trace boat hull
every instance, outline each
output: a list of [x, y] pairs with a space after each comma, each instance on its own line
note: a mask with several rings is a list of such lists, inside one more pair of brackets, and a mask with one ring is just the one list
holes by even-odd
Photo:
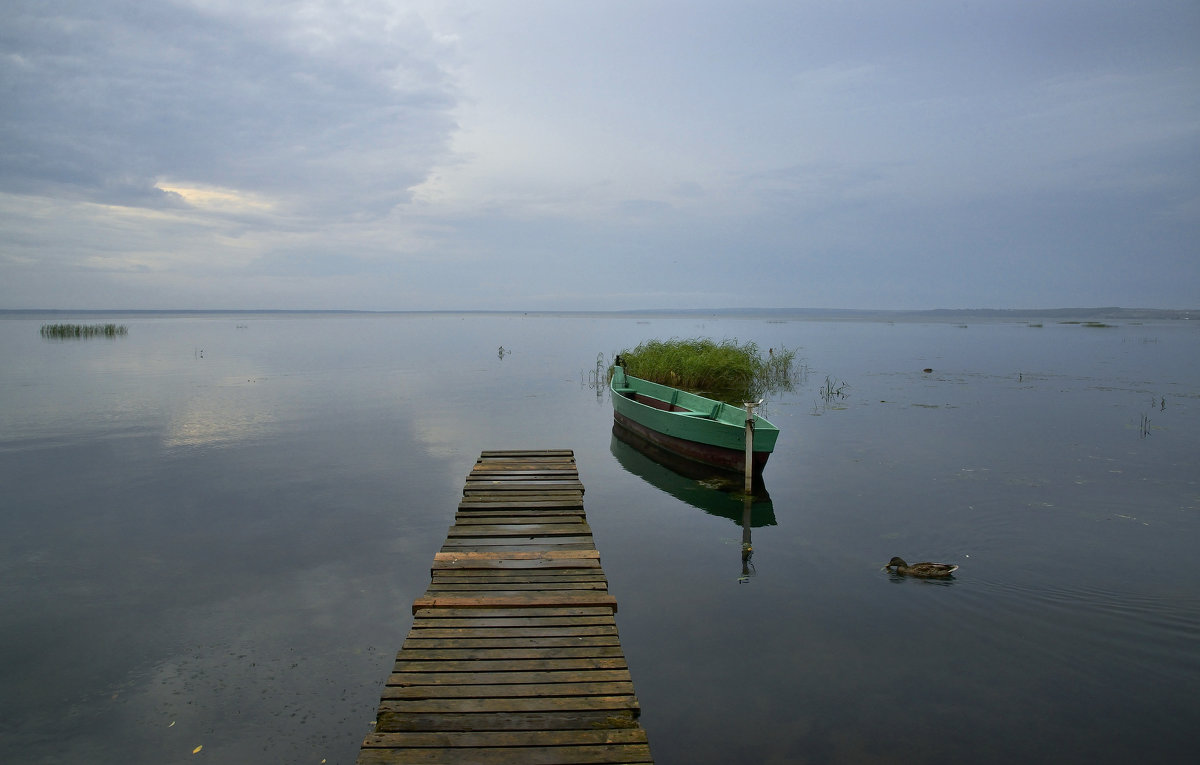
[[[616, 424], [647, 442], [672, 453], [706, 466], [729, 472], [745, 473], [745, 410], [691, 393], [626, 375], [622, 367], [617, 367], [610, 385]], [[752, 453], [752, 473], [759, 476], [767, 463], [778, 436], [778, 428], [755, 414]]]
[[[646, 442], [666, 451], [694, 462], [724, 471], [740, 474], [744, 473], [745, 449], [737, 450], [702, 443], [662, 433], [646, 426], [618, 412], [614, 412], [615, 425], [625, 430]], [[755, 451], [753, 455], [752, 474], [760, 476], [770, 456], [770, 452]]]

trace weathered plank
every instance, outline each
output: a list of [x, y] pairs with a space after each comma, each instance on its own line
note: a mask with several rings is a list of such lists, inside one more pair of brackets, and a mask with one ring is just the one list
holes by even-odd
[[619, 669], [628, 669], [625, 658], [602, 658], [598, 657], [545, 659], [477, 659], [457, 660], [442, 658], [426, 660], [415, 659], [406, 653], [394, 664], [393, 673], [419, 673], [427, 675], [438, 673], [460, 674], [465, 673], [563, 671], [577, 670], [596, 671]]
[[530, 477], [545, 479], [579, 478], [577, 470], [565, 467], [539, 466], [534, 463], [514, 463], [506, 465], [487, 463], [480, 463], [473, 468], [467, 480], [472, 480], [482, 476], [493, 477], [504, 480], [526, 480]]
[[538, 515], [553, 512], [583, 515], [585, 511], [579, 495], [536, 500], [510, 495], [491, 496], [482, 494], [463, 497], [458, 506], [458, 512], [475, 514], [490, 513], [510, 513], [526, 515]]
[[615, 682], [635, 682], [627, 669], [528, 670], [502, 669], [487, 671], [474, 668], [449, 674], [444, 671], [398, 671], [389, 676], [386, 685], [399, 687], [414, 686], [536, 685], [548, 683]]
[[[452, 574], [476, 573], [470, 571], [448, 570], [439, 572], [430, 586], [430, 590], [442, 589], [469, 590], [474, 589], [499, 591], [505, 589], [529, 590], [541, 587], [548, 591], [557, 590], [586, 590], [607, 589], [607, 583], [601, 570], [587, 570], [579, 569], [579, 575], [553, 577], [537, 576], [552, 573], [560, 573], [564, 570], [517, 572], [505, 573], [527, 573], [531, 575], [517, 578], [449, 576]], [[566, 606], [588, 604], [550, 604]], [[594, 577], [585, 576], [586, 573], [596, 573]]]
[[583, 511], [568, 507], [557, 506], [548, 508], [529, 508], [505, 506], [483, 509], [460, 509], [455, 516], [456, 525], [480, 524], [485, 525], [510, 522], [525, 523], [544, 521], [554, 523], [575, 523], [584, 521]]
[[[599, 568], [551, 568], [547, 571], [461, 570], [454, 568], [447, 568], [434, 574], [431, 586], [458, 584], [559, 584], [565, 585], [591, 583], [606, 584], [604, 571]], [[505, 577], [498, 574], [511, 574]], [[510, 608], [521, 608], [519, 605]]]
[[592, 699], [598, 696], [633, 699], [633, 682], [608, 681], [604, 682], [590, 682], [475, 684], [395, 685], [390, 684], [384, 687], [382, 698], [400, 700], [502, 700], [506, 703], [531, 699], [547, 702], [563, 697]]
[[486, 594], [497, 597], [515, 597], [537, 591], [565, 591], [602, 592], [608, 589], [605, 582], [567, 585], [567, 584], [540, 585], [529, 583], [523, 584], [519, 583], [506, 585], [484, 584], [452, 584], [432, 586], [426, 593], [431, 597], [478, 597]]
[[[500, 593], [505, 590], [513, 590], [524, 591], [541, 589], [547, 591], [594, 591], [607, 589], [607, 582], [601, 578], [594, 579], [574, 578], [545, 579], [541, 581], [531, 579], [507, 580], [491, 578], [487, 579], [472, 579], [439, 576], [429, 587], [430, 592], [439, 590], [469, 592], [475, 590], [482, 591], [491, 591], [495, 597], [504, 597]], [[559, 603], [549, 605], [571, 605]]]
[[467, 762], [476, 765], [562, 765], [567, 762], [576, 765], [628, 765], [653, 761], [647, 745], [614, 746], [561, 747], [553, 746], [471, 749], [363, 749], [359, 761], [362, 765], [462, 765]]
[[525, 712], [511, 711], [502, 715], [487, 713], [415, 713], [410, 710], [401, 710], [396, 702], [384, 700], [380, 706], [375, 733], [415, 731], [493, 731], [516, 730], [544, 731], [565, 730], [602, 730], [635, 729], [639, 727], [633, 710], [581, 710], [542, 712]]
[[484, 549], [508, 552], [525, 551], [547, 551], [556, 549], [579, 550], [588, 550], [591, 543], [582, 541], [575, 537], [566, 537], [571, 540], [560, 545], [554, 545], [544, 542], [513, 539], [486, 538], [476, 542], [474, 538], [466, 538], [460, 542], [444, 544], [440, 552], [450, 552], [467, 549], [479, 551]]
[[438, 573], [437, 576], [454, 577], [490, 577], [505, 578], [548, 577], [568, 578], [579, 576], [603, 577], [603, 571], [586, 571], [553, 570], [542, 572], [517, 572], [501, 569], [489, 571], [485, 569], [477, 571], [456, 571], [450, 570]]
[[598, 551], [594, 549], [579, 551], [518, 552], [498, 553], [489, 550], [485, 551], [464, 551], [448, 553], [436, 553], [434, 557], [435, 561], [478, 560], [488, 561], [500, 559], [505, 560], [547, 560], [570, 559], [584, 559], [599, 560]]
[[[427, 592], [428, 597], [438, 597], [440, 602], [445, 603], [447, 598], [480, 598], [485, 596], [495, 598], [518, 598], [540, 590], [545, 592], [549, 598], [550, 594], [565, 595], [573, 593], [584, 594], [604, 594], [607, 589], [606, 581], [556, 582], [537, 583], [533, 582], [461, 582], [451, 579], [432, 583]], [[611, 601], [598, 603], [560, 598], [556, 602], [535, 604], [549, 607], [585, 604], [611, 606]]]
[[580, 569], [516, 570], [493, 569], [489, 570], [445, 569], [435, 572], [430, 587], [465, 584], [502, 585], [524, 585], [531, 584], [562, 585], [561, 589], [569, 589], [571, 585], [596, 584], [607, 585], [605, 575], [602, 569]]
[[599, 560], [574, 558], [568, 559], [506, 559], [492, 556], [486, 559], [455, 559], [443, 561], [435, 561], [432, 571], [436, 571], [440, 569], [460, 569], [501, 568], [513, 570], [539, 570], [559, 568], [600, 568]]
[[509, 449], [507, 450], [485, 450], [481, 451], [480, 459], [501, 459], [517, 457], [539, 457], [544, 458], [549, 457], [570, 458], [573, 462], [574, 452], [570, 449]]
[[[470, 610], [454, 610], [462, 616], [441, 616], [438, 608], [420, 612], [429, 616], [415, 615], [412, 628], [492, 628], [614, 625], [614, 620], [611, 614], [585, 615], [576, 615], [556, 614], [545, 616], [530, 615], [526, 616], [499, 616], [492, 609], [472, 615]], [[563, 611], [568, 609], [553, 609], [557, 611]]]
[[541, 513], [536, 512], [525, 514], [508, 514], [500, 515], [496, 514], [464, 513], [460, 512], [455, 517], [455, 528], [460, 528], [477, 526], [527, 524], [534, 522], [542, 524], [556, 525], [567, 524], [585, 524], [582, 513], [573, 515]]
[[[529, 481], [509, 481], [490, 479], [469, 482], [464, 488], [464, 495], [485, 496], [494, 496], [500, 498], [509, 493], [527, 492], [531, 489], [536, 487], [536, 483]], [[577, 481], [564, 480], [551, 482], [552, 488], [561, 493], [578, 491], [582, 495], [582, 484]]]
[[[466, 569], [439, 569], [429, 587], [430, 590], [446, 589], [467, 590], [473, 589], [488, 590], [518, 589], [523, 590], [535, 589], [541, 587], [547, 590], [586, 590], [607, 589], [607, 583], [601, 569], [518, 569], [506, 570], [505, 573], [516, 573], [529, 575], [518, 578], [503, 578], [492, 576], [496, 570], [483, 571]], [[451, 576], [457, 574], [473, 574], [485, 573], [490, 575], [481, 577]], [[568, 572], [572, 576], [561, 576], [555, 577], [535, 576]], [[585, 573], [595, 573], [596, 577], [586, 577]]]
[[[515, 598], [529, 595], [539, 591], [538, 585], [513, 585], [508, 588], [496, 588], [496, 586], [480, 585], [473, 586], [449, 585], [444, 588], [435, 588], [428, 591], [428, 596], [440, 598], [468, 598], [492, 597]], [[582, 588], [554, 588], [547, 591], [556, 592], [580, 592], [580, 594], [605, 594], [605, 585], [588, 584]], [[545, 605], [553, 607], [562, 604], [552, 602]]]
[[543, 746], [539, 747], [412, 749], [363, 749], [359, 761], [364, 765], [461, 765], [468, 762], [474, 765], [561, 765], [568, 763], [579, 765], [623, 765], [652, 762], [648, 745], [597, 745], [577, 747]]
[[582, 533], [590, 533], [590, 527], [584, 522], [554, 523], [534, 522], [510, 523], [508, 524], [478, 524], [467, 527], [455, 526], [448, 533], [448, 538], [467, 536], [545, 537], [578, 535]]
[[559, 746], [593, 744], [617, 744], [646, 743], [647, 738], [644, 730], [635, 728], [619, 728], [604, 730], [560, 730], [548, 736], [539, 731], [462, 731], [435, 733], [374, 733], [367, 736], [364, 746], [382, 748], [491, 747], [528, 746], [550, 741]]
[[411, 631], [403, 644], [403, 648], [444, 649], [466, 649], [470, 650], [490, 648], [580, 647], [620, 646], [618, 636], [572, 636], [506, 637], [489, 638], [485, 637], [461, 637], [424, 638], [419, 633]]
[[491, 640], [534, 638], [616, 636], [617, 632], [615, 625], [557, 625], [559, 626], [536, 627], [527, 626], [515, 627], [414, 627], [410, 634], [410, 638], [431, 639], [453, 638]]
[[[516, 523], [543, 522], [551, 522], [553, 517], [563, 517], [562, 523], [573, 523], [586, 522], [583, 504], [568, 497], [555, 500], [531, 500], [501, 493], [493, 495], [482, 493], [478, 495], [465, 495], [459, 505], [455, 518], [456, 524], [461, 520], [469, 522], [474, 518], [485, 524], [489, 518], [513, 517]], [[516, 500], [511, 502], [510, 496]]]
[[517, 514], [538, 517], [549, 512], [583, 514], [584, 510], [580, 502], [569, 497], [539, 502], [522, 499], [512, 501], [501, 493], [497, 494], [482, 493], [478, 495], [465, 495], [458, 506], [458, 512], [471, 513], [480, 517], [482, 513], [505, 514]]
[[[493, 591], [497, 594], [504, 589], [529, 590], [542, 586], [547, 592], [556, 590], [568, 594], [571, 590], [590, 591], [608, 588], [601, 569], [547, 570], [513, 570], [505, 573], [518, 573], [530, 575], [518, 578], [449, 576], [453, 574], [470, 574], [479, 572], [467, 570], [447, 569], [438, 572], [430, 586], [429, 590], [448, 589], [467, 591], [474, 589]], [[495, 602], [503, 607], [572, 606], [587, 606], [587, 602], [524, 605]], [[545, 574], [569, 572], [580, 571], [580, 576], [545, 577]], [[596, 573], [596, 577], [585, 577], [583, 573]], [[591, 604], [603, 607], [609, 603]]]
[[404, 659], [427, 661], [493, 660], [499, 661], [514, 660], [544, 660], [598, 658], [604, 659], [624, 658], [620, 646], [581, 646], [559, 647], [543, 646], [531, 648], [511, 647], [496, 649], [460, 649], [430, 648], [415, 650], [401, 650]]
[[386, 699], [399, 711], [405, 711], [416, 714], [436, 714], [489, 712], [502, 714], [510, 712], [632, 710], [637, 708], [636, 696], [619, 694], [609, 695], [541, 696], [525, 698], [448, 698]]

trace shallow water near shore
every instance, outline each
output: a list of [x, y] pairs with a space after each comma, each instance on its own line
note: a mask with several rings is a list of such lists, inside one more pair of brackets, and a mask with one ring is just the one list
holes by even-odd
[[[67, 342], [42, 340], [38, 316], [0, 319], [0, 656], [0, 754], [7, 763], [179, 763], [198, 762], [352, 763], [374, 716], [381, 689], [476, 456], [485, 448], [572, 448], [586, 487], [586, 511], [619, 609], [617, 621], [658, 763], [1087, 762], [1190, 762], [1200, 721], [1200, 571], [1191, 560], [1200, 537], [1200, 327], [1186, 320], [1100, 327], [1073, 324], [888, 322], [638, 316], [423, 314], [371, 315], [163, 315], [116, 316], [129, 335]], [[666, 473], [613, 437], [609, 393], [588, 378], [597, 360], [650, 338], [724, 337], [800, 349], [796, 388], [769, 397], [763, 413], [783, 431], [763, 478], [771, 502], [754, 507], [753, 558], [743, 571], [740, 518], [720, 491]], [[891, 556], [959, 564], [954, 580], [923, 582], [880, 570]], [[822, 396], [828, 378], [845, 395]]]

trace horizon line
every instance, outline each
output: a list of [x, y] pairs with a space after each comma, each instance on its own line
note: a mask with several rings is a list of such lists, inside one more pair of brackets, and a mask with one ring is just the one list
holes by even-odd
[[150, 313], [175, 314], [282, 314], [286, 313], [363, 314], [578, 314], [584, 315], [607, 314], [699, 314], [712, 313], [735, 314], [876, 314], [935, 314], [974, 313], [1048, 315], [1069, 313], [1174, 314], [1200, 313], [1200, 308], [1162, 308], [1107, 306], [1076, 306], [1025, 308], [976, 307], [972, 308], [901, 308], [769, 307], [728, 306], [724, 307], [680, 308], [577, 309], [532, 308], [522, 309], [479, 308], [419, 309], [291, 308], [0, 308], [2, 314], [29, 313], [143, 314]]

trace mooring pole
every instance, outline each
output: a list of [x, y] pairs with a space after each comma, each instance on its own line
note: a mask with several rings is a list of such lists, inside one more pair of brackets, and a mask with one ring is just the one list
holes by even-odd
[[744, 491], [748, 496], [752, 490], [753, 466], [753, 428], [754, 416], [753, 411], [754, 407], [762, 403], [762, 398], [757, 402], [744, 402], [746, 414], [745, 427], [745, 458], [744, 481]]

